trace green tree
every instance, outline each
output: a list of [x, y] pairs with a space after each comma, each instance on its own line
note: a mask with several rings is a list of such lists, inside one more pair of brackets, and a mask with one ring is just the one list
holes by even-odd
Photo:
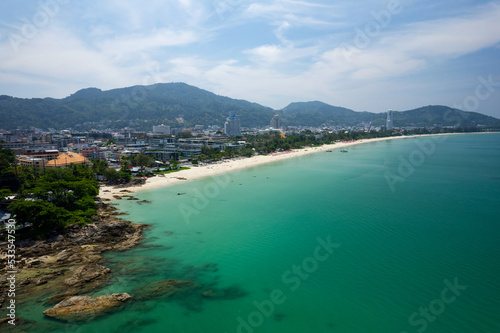
[[104, 176], [107, 181], [113, 183], [117, 182], [117, 181], [119, 178], [119, 172], [114, 169], [110, 168], [105, 171]]
[[4, 188], [12, 190], [16, 190], [19, 188], [20, 184], [17, 179], [16, 174], [17, 170], [16, 169], [16, 156], [12, 150], [8, 148], [4, 148], [0, 145], [0, 189]]
[[[30, 222], [32, 226], [29, 231], [30, 235], [42, 236], [51, 230], [61, 228], [73, 223], [84, 224], [91, 222], [91, 217], [96, 214], [94, 199], [99, 190], [99, 184], [95, 179], [95, 174], [91, 166], [85, 165], [71, 165], [67, 168], [60, 168], [50, 169], [33, 180], [30, 176], [29, 169], [25, 170], [24, 175], [26, 180], [18, 193], [20, 198], [8, 206], [9, 210], [20, 223]], [[29, 196], [33, 199], [24, 199]]]
[[170, 163], [171, 169], [177, 170], [178, 169], [179, 161], [177, 160], [172, 160]]
[[12, 194], [11, 190], [9, 189], [0, 189], [0, 203], [4, 201], [7, 196], [11, 196]]
[[130, 162], [130, 157], [126, 155], [122, 155], [120, 159], [121, 166], [121, 170], [124, 171], [128, 171], [130, 166], [132, 165], [131, 160]]
[[126, 182], [130, 181], [132, 177], [130, 172], [124, 171], [119, 170], [121, 171], [118, 172], [119, 178], [120, 179]]
[[116, 143], [116, 139], [115, 138], [112, 138], [108, 139], [108, 140], [106, 144], [107, 147], [109, 147], [114, 144]]
[[133, 160], [133, 164], [142, 168], [140, 169], [144, 169], [147, 165], [147, 167], [151, 166], [154, 161], [154, 158], [150, 155], [148, 155], [143, 152], [141, 152], [141, 153], [135, 156]]
[[234, 157], [235, 153], [235, 150], [231, 147], [226, 147], [224, 150], [223, 154], [225, 157], [229, 157], [230, 158]]
[[105, 171], [108, 169], [109, 165], [106, 161], [98, 159], [91, 159], [92, 165], [92, 169], [95, 174], [100, 175], [104, 175]]
[[0, 146], [0, 170], [2, 170], [11, 166], [15, 164], [16, 157], [14, 153], [11, 149]]
[[203, 145], [201, 148], [201, 154], [207, 156], [207, 159], [211, 159], [214, 158], [215, 150], [215, 149], [206, 145]]
[[190, 138], [192, 137], [192, 133], [189, 131], [181, 131], [181, 132], [177, 134], [177, 138]]
[[19, 224], [29, 223], [33, 224], [30, 231], [30, 235], [41, 236], [52, 230], [61, 228], [68, 224], [71, 220], [71, 213], [65, 209], [57, 206], [53, 203], [40, 200], [36, 201], [30, 201], [23, 199], [14, 202], [9, 205], [9, 211], [15, 216], [16, 220]]
[[131, 175], [130, 172], [126, 171], [117, 171], [113, 169], [107, 169], [104, 175], [108, 182], [113, 183], [118, 183], [119, 181], [123, 181], [127, 182], [131, 179]]

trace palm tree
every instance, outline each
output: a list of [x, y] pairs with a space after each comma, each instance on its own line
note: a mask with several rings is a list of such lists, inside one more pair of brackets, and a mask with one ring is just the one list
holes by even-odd
[[171, 168], [172, 169], [176, 169], [174, 170], [178, 169], [178, 167], [179, 161], [177, 160], [173, 160], [170, 162]]
[[129, 157], [125, 155], [122, 155], [120, 159], [121, 166], [121, 170], [124, 171], [128, 171], [129, 169], [130, 164]]

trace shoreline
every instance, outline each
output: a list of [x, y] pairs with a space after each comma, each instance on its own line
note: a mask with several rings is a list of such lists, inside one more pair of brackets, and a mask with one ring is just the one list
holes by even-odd
[[[108, 252], [125, 251], [138, 245], [143, 240], [143, 230], [148, 225], [135, 223], [122, 219], [116, 208], [104, 203], [100, 202], [92, 223], [85, 226], [73, 225], [61, 231], [42, 239], [27, 239], [19, 240], [16, 244], [15, 301], [17, 306], [22, 306], [34, 300], [43, 301], [43, 305], [47, 308], [51, 307], [69, 297], [89, 293], [100, 289], [109, 282], [112, 277], [110, 269], [102, 265], [105, 260], [102, 253]], [[8, 299], [8, 280], [0, 282], [0, 307], [5, 306]], [[29, 326], [31, 324], [16, 316], [15, 320], [21, 324], [25, 323]], [[0, 268], [2, 274], [7, 274], [7, 266]], [[6, 261], [6, 253], [1, 253], [0, 260]]]
[[122, 188], [118, 188], [114, 186], [101, 186], [98, 197], [102, 200], [109, 201], [115, 200], [117, 196], [129, 195], [133, 193], [175, 185], [184, 182], [215, 176], [226, 173], [249, 168], [315, 153], [341, 149], [347, 147], [367, 143], [390, 140], [434, 136], [450, 135], [469, 134], [479, 134], [477, 133], [442, 133], [438, 134], [427, 134], [407, 136], [399, 136], [379, 138], [363, 139], [351, 142], [342, 142], [324, 145], [320, 147], [307, 147], [289, 152], [277, 153], [273, 155], [258, 155], [246, 158], [240, 158], [220, 161], [213, 164], [204, 164], [200, 166], [168, 174], [163, 177], [159, 176], [152, 177], [147, 179], [144, 185]]

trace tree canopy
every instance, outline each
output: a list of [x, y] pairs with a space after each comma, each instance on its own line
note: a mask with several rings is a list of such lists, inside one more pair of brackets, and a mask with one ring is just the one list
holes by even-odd
[[43, 174], [39, 174], [28, 168], [23, 168], [22, 190], [18, 192], [18, 199], [10, 204], [8, 209], [15, 217], [18, 224], [32, 224], [28, 229], [28, 234], [32, 236], [41, 236], [55, 229], [59, 229], [74, 223], [83, 225], [91, 222], [91, 217], [96, 214], [96, 206], [94, 199], [99, 191], [99, 184], [95, 179], [95, 173], [92, 166], [75, 164], [65, 168], [48, 169]]

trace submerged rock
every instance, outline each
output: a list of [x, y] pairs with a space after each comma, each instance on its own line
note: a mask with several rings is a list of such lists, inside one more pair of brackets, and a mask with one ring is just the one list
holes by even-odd
[[95, 263], [84, 265], [77, 268], [70, 277], [64, 280], [65, 284], [73, 287], [82, 286], [90, 282], [94, 282], [98, 280], [102, 280], [106, 278], [110, 272], [109, 268], [99, 265]]
[[[1, 331], [11, 329], [16, 326], [22, 325], [28, 323], [24, 319], [20, 317], [16, 317], [13, 319], [9, 318], [11, 317], [8, 317], [0, 319], [0, 329]], [[10, 324], [12, 323], [16, 324], [14, 325]]]
[[126, 293], [119, 294], [105, 295], [97, 297], [83, 296], [75, 296], [68, 298], [54, 306], [53, 308], [48, 309], [43, 312], [44, 315], [63, 321], [84, 321], [115, 311], [122, 306], [133, 297]]
[[183, 293], [197, 287], [192, 281], [182, 281], [171, 279], [165, 279], [163, 280], [159, 280], [153, 281], [143, 286], [136, 289], [133, 293], [134, 297], [139, 300], [143, 300], [161, 297], [170, 297], [179, 294]]
[[239, 298], [244, 297], [248, 294], [246, 292], [237, 286], [231, 286], [229, 287], [223, 288], [221, 289], [215, 288], [203, 291], [202, 294], [203, 297], [208, 299], [219, 300], [231, 300]]

